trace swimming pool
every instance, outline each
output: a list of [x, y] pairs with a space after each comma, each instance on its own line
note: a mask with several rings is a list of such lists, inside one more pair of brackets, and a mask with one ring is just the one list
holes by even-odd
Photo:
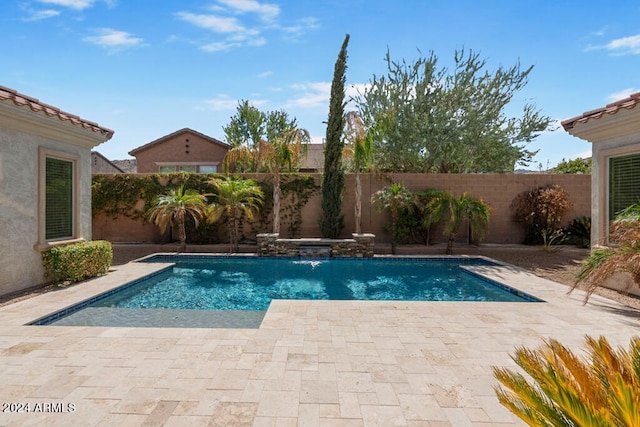
[[36, 321], [31, 324], [123, 326], [232, 327], [257, 327], [273, 299], [355, 300], [382, 301], [473, 301], [534, 302], [538, 299], [469, 271], [464, 266], [486, 266], [494, 264], [483, 258], [385, 258], [363, 259], [302, 259], [219, 256], [158, 255], [141, 260], [147, 262], [173, 263], [173, 266], [100, 295], [82, 303]]

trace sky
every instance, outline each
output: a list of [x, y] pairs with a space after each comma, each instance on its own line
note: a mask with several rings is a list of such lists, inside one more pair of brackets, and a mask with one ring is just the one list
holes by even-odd
[[635, 0], [599, 1], [427, 0], [90, 0], [2, 0], [0, 7], [0, 84], [115, 131], [112, 139], [94, 148], [110, 160], [132, 158], [127, 152], [185, 127], [224, 141], [223, 127], [228, 124], [240, 100], [248, 100], [262, 111], [284, 110], [311, 134], [314, 142], [322, 142], [325, 135], [331, 83], [335, 62], [346, 34], [350, 35], [346, 76], [348, 97], [362, 92], [374, 77], [386, 73], [385, 54], [395, 60], [411, 62], [434, 53], [442, 67], [451, 67], [456, 50], [473, 51], [486, 61], [489, 72], [519, 64], [523, 70], [533, 65], [527, 85], [517, 93], [509, 110], [515, 115], [528, 102], [553, 120], [553, 126], [526, 147], [539, 152], [527, 169], [544, 170], [564, 160], [590, 156], [591, 144], [571, 136], [562, 129], [560, 122], [640, 91], [640, 3]]

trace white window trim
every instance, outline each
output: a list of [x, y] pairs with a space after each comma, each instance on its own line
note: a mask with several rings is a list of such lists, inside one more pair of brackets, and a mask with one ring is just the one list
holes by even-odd
[[[37, 242], [33, 249], [41, 252], [53, 246], [64, 245], [85, 240], [80, 237], [80, 219], [81, 215], [80, 198], [81, 185], [80, 172], [80, 156], [44, 147], [39, 147], [38, 152], [38, 214], [37, 223], [38, 225]], [[73, 166], [73, 183], [72, 204], [73, 208], [72, 229], [72, 236], [69, 238], [46, 240], [46, 158], [54, 158], [72, 162]]]

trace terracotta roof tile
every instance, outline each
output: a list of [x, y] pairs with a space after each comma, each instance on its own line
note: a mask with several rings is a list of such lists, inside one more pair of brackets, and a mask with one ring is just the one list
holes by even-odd
[[608, 104], [604, 107], [585, 112], [580, 116], [565, 120], [561, 123], [564, 129], [567, 130], [572, 129], [577, 123], [585, 123], [592, 119], [599, 119], [606, 115], [612, 115], [623, 109], [631, 109], [636, 107], [636, 105], [640, 104], [640, 92], [637, 92], [624, 99]]
[[53, 117], [57, 116], [62, 121], [67, 121], [74, 125], [78, 125], [86, 129], [101, 133], [105, 137], [105, 141], [110, 139], [113, 135], [114, 131], [100, 126], [96, 123], [88, 120], [83, 119], [78, 116], [65, 112], [53, 106], [41, 102], [37, 99], [20, 93], [12, 89], [0, 85], [0, 102], [9, 100], [19, 107], [27, 107], [36, 112], [42, 112], [48, 116]]

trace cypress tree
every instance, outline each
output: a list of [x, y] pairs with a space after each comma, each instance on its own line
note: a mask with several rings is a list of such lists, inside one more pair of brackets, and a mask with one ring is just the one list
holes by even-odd
[[344, 187], [345, 177], [342, 165], [342, 153], [344, 144], [342, 138], [344, 122], [345, 94], [347, 47], [349, 40], [349, 33], [344, 40], [335, 65], [332, 83], [324, 151], [324, 170], [322, 182], [322, 197], [321, 201], [322, 211], [322, 216], [319, 222], [320, 229], [323, 237], [328, 238], [338, 238], [344, 227], [344, 217], [341, 213], [342, 203], [342, 195]]

